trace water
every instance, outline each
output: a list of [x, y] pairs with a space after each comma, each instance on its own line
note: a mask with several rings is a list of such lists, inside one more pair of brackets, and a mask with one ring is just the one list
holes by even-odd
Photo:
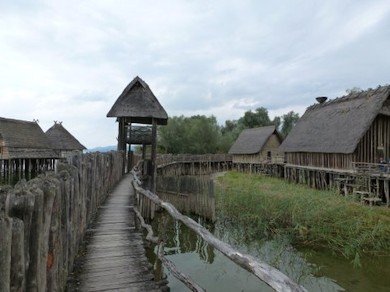
[[[362, 268], [354, 268], [351, 262], [340, 256], [334, 255], [326, 251], [301, 250], [299, 251], [292, 247], [285, 238], [281, 237], [267, 241], [261, 240], [249, 242], [244, 241], [246, 237], [242, 229], [230, 225], [218, 223], [214, 224], [208, 223], [200, 218], [196, 218], [200, 223], [222, 240], [229, 243], [242, 252], [250, 254], [276, 267], [310, 291], [390, 291], [390, 257], [378, 257], [374, 259], [362, 259]], [[235, 264], [180, 222], [174, 221], [167, 213], [159, 213], [152, 223], [153, 229], [165, 242], [164, 251], [168, 259], [172, 261], [180, 271], [186, 274], [199, 285], [208, 291], [274, 291], [270, 287], [253, 275]], [[164, 269], [168, 279], [171, 291], [190, 291], [184, 285]], [[153, 263], [155, 259], [156, 246], [147, 252], [150, 259]]]

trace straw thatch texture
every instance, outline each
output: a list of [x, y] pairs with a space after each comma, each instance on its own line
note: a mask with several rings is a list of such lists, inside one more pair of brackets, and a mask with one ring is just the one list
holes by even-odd
[[77, 150], [81, 151], [87, 148], [81, 144], [74, 136], [65, 129], [61, 123], [55, 123], [53, 126], [46, 131], [46, 136], [47, 136], [52, 148], [55, 150], [62, 151], [70, 151]]
[[231, 154], [255, 154], [261, 151], [268, 140], [273, 134], [277, 136], [281, 143], [282, 139], [275, 126], [268, 126], [266, 127], [254, 128], [248, 129], [244, 129], [240, 134], [238, 138], [231, 147], [228, 153]]
[[0, 118], [0, 159], [20, 159], [27, 158], [25, 159], [36, 158], [57, 158], [58, 156], [52, 149], [50, 144], [45, 134], [36, 122], [32, 122], [5, 118]]
[[168, 115], [155, 96], [147, 84], [137, 75], [124, 90], [112, 107], [106, 117], [111, 117], [128, 118], [127, 122], [146, 124], [152, 124], [152, 119], [155, 118], [158, 125], [166, 125], [167, 123]]
[[352, 154], [355, 150], [359, 142], [368, 130], [378, 115], [379, 114], [386, 114], [388, 106], [386, 102], [390, 94], [390, 86], [384, 86], [378, 88], [352, 94], [323, 103], [314, 105], [308, 108], [281, 145], [280, 150], [286, 152], [336, 153], [345, 154]]

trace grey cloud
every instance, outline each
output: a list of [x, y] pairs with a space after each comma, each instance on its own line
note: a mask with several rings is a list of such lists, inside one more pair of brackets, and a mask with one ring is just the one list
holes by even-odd
[[[169, 114], [192, 113], [198, 114], [215, 112], [219, 121], [240, 117], [244, 111], [263, 106], [271, 111], [308, 106], [313, 103], [315, 96], [326, 95], [332, 98], [344, 93], [346, 89], [357, 86], [363, 89], [390, 82], [388, 49], [390, 45], [390, 9], [387, 0], [369, 1], [313, 1], [309, 0], [291, 1], [184, 1], [174, 0], [161, 2], [151, 1], [119, 1], [117, 5], [104, 1], [0, 1], [0, 48], [5, 59], [0, 61], [0, 66], [10, 68], [5, 72], [0, 72], [0, 92], [8, 93], [17, 99], [21, 95], [39, 97], [41, 106], [46, 100], [55, 105], [57, 96], [85, 104], [100, 104], [98, 116], [89, 115], [96, 127], [101, 119], [102, 129], [109, 129], [102, 107], [111, 105], [130, 81], [137, 75], [146, 81]], [[102, 132], [100, 138], [103, 144], [115, 144], [115, 133]], [[78, 122], [89, 132], [91, 122], [78, 116]], [[85, 145], [97, 143], [86, 135]], [[40, 113], [50, 113], [50, 109], [38, 108]], [[0, 108], [0, 117], [6, 115]]]

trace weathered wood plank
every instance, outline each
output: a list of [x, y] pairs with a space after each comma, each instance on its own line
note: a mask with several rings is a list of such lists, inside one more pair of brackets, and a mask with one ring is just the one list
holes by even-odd
[[115, 189], [109, 196], [104, 205], [100, 209], [93, 228], [88, 230], [91, 234], [91, 238], [86, 253], [82, 271], [78, 278], [79, 285], [77, 288], [81, 291], [160, 291], [159, 286], [154, 280], [154, 276], [150, 271], [150, 264], [145, 256], [145, 252], [142, 233], [135, 228], [135, 214], [133, 209], [134, 195], [134, 191], [130, 184], [131, 176], [125, 176]]
[[0, 286], [0, 291], [6, 292], [10, 291], [10, 286], [11, 268], [10, 270], [11, 262], [11, 256], [12, 234], [12, 228], [13, 222], [12, 218], [0, 218], [0, 235], [1, 233], [0, 240], [0, 279], [1, 277]]

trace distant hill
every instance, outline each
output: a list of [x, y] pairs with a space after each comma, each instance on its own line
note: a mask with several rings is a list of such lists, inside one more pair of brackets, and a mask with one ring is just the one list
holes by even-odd
[[87, 151], [85, 152], [104, 152], [115, 151], [117, 150], [117, 146], [115, 145], [111, 145], [113, 146], [107, 146], [97, 147], [85, 150]]

